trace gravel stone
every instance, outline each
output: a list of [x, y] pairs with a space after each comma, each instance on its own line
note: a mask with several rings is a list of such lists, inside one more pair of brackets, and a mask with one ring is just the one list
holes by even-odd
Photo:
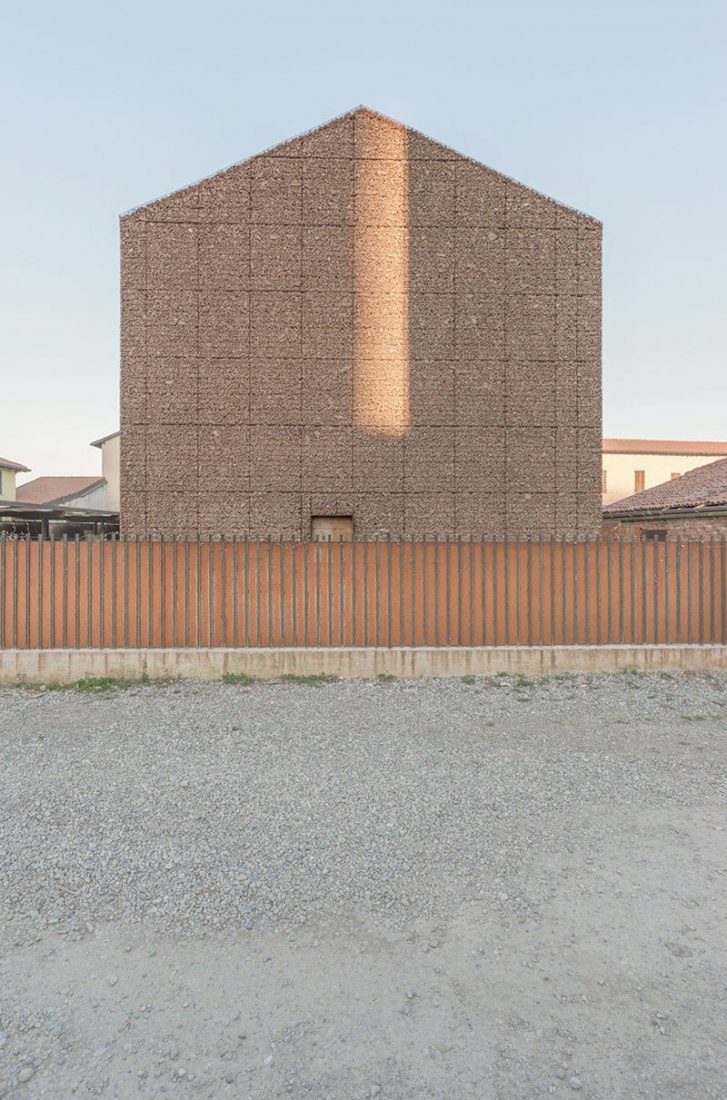
[[465, 1095], [536, 1097], [582, 1080], [572, 1066], [585, 1066], [589, 1098], [649, 1100], [688, 1080], [691, 1094], [725, 1100], [723, 916], [727, 906], [723, 835], [727, 824], [727, 675], [659, 673], [458, 680], [237, 685], [188, 681], [98, 694], [7, 689], [0, 690], [0, 1022], [0, 1076], [13, 1100], [23, 1070], [35, 1066], [32, 1089], [45, 1098], [187, 1094], [206, 1100], [242, 1095], [258, 1098], [379, 1095], [398, 1100]]

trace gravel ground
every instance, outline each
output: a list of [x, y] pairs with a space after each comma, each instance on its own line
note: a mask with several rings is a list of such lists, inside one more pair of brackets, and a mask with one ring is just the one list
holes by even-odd
[[101, 694], [8, 689], [0, 691], [0, 1091], [2, 1097], [132, 1097], [495, 1098], [503, 1100], [580, 1095], [607, 1100], [727, 1098], [726, 913], [727, 675], [622, 675], [573, 677], [239, 685], [191, 682], [140, 686]]

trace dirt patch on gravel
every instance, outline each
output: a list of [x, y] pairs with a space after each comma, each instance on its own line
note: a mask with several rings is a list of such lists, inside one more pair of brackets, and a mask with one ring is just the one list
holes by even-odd
[[535, 1098], [579, 1094], [601, 1099], [727, 1098], [725, 981], [727, 677], [717, 675], [621, 676], [295, 684], [170, 684], [91, 694], [0, 691], [0, 1090], [2, 1097], [247, 1097]]

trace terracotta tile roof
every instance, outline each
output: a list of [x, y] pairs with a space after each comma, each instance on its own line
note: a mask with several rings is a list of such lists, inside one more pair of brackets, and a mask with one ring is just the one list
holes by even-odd
[[103, 477], [89, 476], [50, 476], [36, 478], [18, 487], [16, 495], [18, 502], [41, 504], [61, 503], [65, 500], [88, 493], [94, 488], [103, 484], [105, 480]]
[[13, 470], [20, 472], [29, 472], [29, 469], [23, 465], [7, 459], [0, 457], [0, 467]]
[[727, 455], [727, 442], [714, 441], [652, 440], [620, 438], [604, 438], [602, 442], [602, 453], [643, 454], [674, 455]]
[[673, 509], [700, 509], [711, 506], [727, 506], [727, 457], [692, 470], [675, 479], [668, 481], [607, 505], [604, 509], [604, 514], [651, 511], [661, 511]]

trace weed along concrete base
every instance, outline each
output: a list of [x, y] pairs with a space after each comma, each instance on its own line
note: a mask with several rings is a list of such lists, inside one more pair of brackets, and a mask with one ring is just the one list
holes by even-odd
[[480, 676], [504, 674], [543, 675], [562, 672], [673, 671], [727, 671], [727, 645], [616, 646], [517, 647], [315, 648], [234, 649], [216, 648], [148, 649], [0, 650], [0, 683], [9, 684], [25, 681], [44, 683], [72, 683], [88, 677], [109, 677], [132, 680], [144, 677], [217, 679], [229, 675], [244, 675], [267, 680], [283, 676], [333, 676], [345, 678], [372, 678], [382, 675], [406, 678]]

